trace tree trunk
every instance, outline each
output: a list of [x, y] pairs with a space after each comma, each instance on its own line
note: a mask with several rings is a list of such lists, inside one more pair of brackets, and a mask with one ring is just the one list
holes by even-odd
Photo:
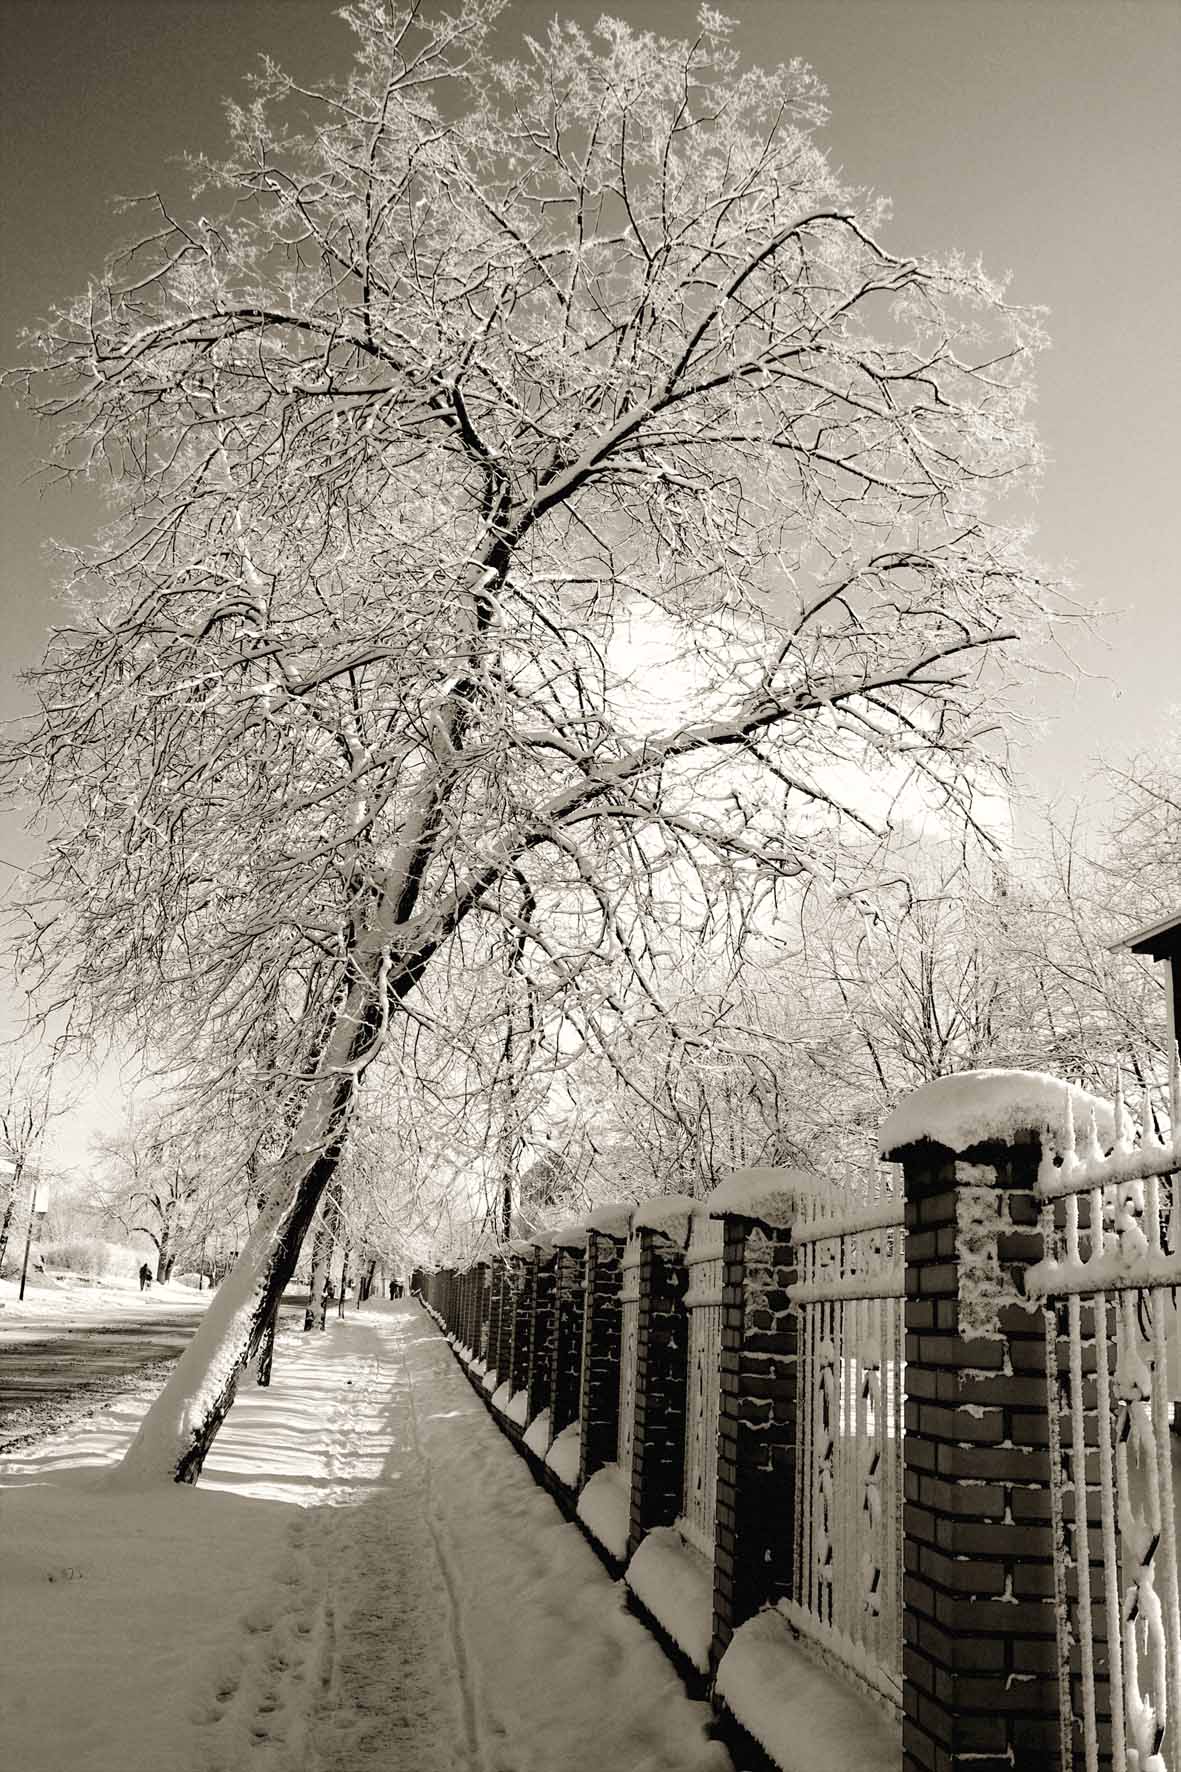
[[[357, 1082], [354, 1073], [320, 1079], [320, 1089], [332, 1094], [319, 1102], [323, 1133], [321, 1154], [313, 1159], [306, 1154], [310, 1128], [292, 1138], [293, 1149], [278, 1162], [265, 1210], [259, 1215], [244, 1247], [156, 1400], [151, 1406], [123, 1460], [106, 1481], [111, 1488], [161, 1481], [196, 1483], [209, 1450], [234, 1399], [240, 1371], [258, 1350], [268, 1321], [294, 1271], [308, 1227], [324, 1191], [338, 1169], [341, 1128]], [[308, 1109], [313, 1128], [316, 1116]]]
[[373, 930], [350, 956], [352, 982], [334, 1007], [299, 1114], [282, 1157], [271, 1168], [266, 1203], [234, 1265], [144, 1419], [120, 1465], [106, 1479], [105, 1486], [114, 1489], [164, 1481], [196, 1483], [209, 1449], [232, 1403], [240, 1371], [257, 1351], [267, 1324], [293, 1274], [307, 1232], [323, 1194], [338, 1170], [343, 1140], [361, 1075], [382, 1046], [387, 1003], [399, 1001], [413, 990], [442, 938], [433, 934], [402, 965], [396, 979], [386, 982], [385, 963], [402, 896], [383, 899]]
[[171, 1226], [166, 1218], [163, 1223], [158, 1246], [158, 1257], [155, 1278], [156, 1282], [160, 1284], [165, 1283], [171, 1269], [170, 1246]]
[[317, 1328], [324, 1331], [326, 1322], [327, 1292], [333, 1248], [339, 1231], [341, 1192], [339, 1181], [335, 1179], [327, 1190], [322, 1214], [314, 1237], [309, 1301], [305, 1313], [304, 1332]]
[[259, 1387], [269, 1387], [271, 1382], [277, 1319], [277, 1306], [271, 1315], [263, 1335], [259, 1351], [256, 1370], [256, 1381]]
[[0, 1226], [0, 1270], [2, 1270], [13, 1217], [15, 1213], [16, 1201], [15, 1188], [7, 1201]]
[[0, 1229], [0, 1271], [2, 1269], [10, 1233], [11, 1224], [15, 1215], [20, 1194], [25, 1162], [24, 1155], [14, 1158], [14, 1169], [9, 1179], [8, 1186], [10, 1190]]
[[343, 1254], [338, 1303], [338, 1319], [343, 1319], [345, 1314], [346, 1291], [349, 1278], [349, 1264], [351, 1252], [346, 1244]]

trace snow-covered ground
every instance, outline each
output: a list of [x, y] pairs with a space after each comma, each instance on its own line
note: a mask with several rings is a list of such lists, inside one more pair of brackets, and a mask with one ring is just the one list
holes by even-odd
[[19, 1300], [19, 1283], [9, 1279], [0, 1280], [0, 1342], [35, 1339], [76, 1323], [135, 1322], [149, 1319], [165, 1308], [197, 1317], [205, 1311], [212, 1294], [176, 1284], [154, 1285], [141, 1292], [137, 1281], [107, 1280], [88, 1281], [72, 1275], [58, 1277], [37, 1275], [28, 1278], [25, 1300]]
[[125, 1400], [33, 1449], [0, 1460], [0, 1667], [4, 1669], [0, 1764], [34, 1772], [336, 1772], [367, 1766], [444, 1772], [729, 1772], [728, 1753], [708, 1736], [708, 1708], [688, 1700], [673, 1670], [578, 1532], [531, 1480], [417, 1304], [372, 1304], [321, 1334], [281, 1336], [271, 1390], [244, 1387], [197, 1487], [107, 1492], [103, 1475], [129, 1441], [144, 1405]]

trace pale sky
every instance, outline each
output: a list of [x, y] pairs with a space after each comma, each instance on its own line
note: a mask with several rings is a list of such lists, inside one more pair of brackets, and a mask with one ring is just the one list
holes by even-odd
[[[1176, 313], [1181, 274], [1178, 192], [1181, 188], [1181, 0], [722, 0], [752, 60], [806, 59], [830, 90], [831, 121], [822, 139], [847, 178], [894, 199], [889, 239], [902, 252], [960, 248], [996, 272], [1012, 271], [1012, 299], [1047, 305], [1054, 350], [1041, 361], [1039, 421], [1051, 460], [1038, 511], [1040, 556], [1053, 569], [1070, 568], [1080, 599], [1111, 611], [1098, 636], [1075, 645], [1089, 677], [1077, 683], [1042, 679], [1029, 698], [1044, 727], [1022, 759], [1032, 789], [1051, 797], [1074, 788], [1091, 765], [1157, 744], [1181, 705], [1181, 617], [1173, 549], [1181, 480], [1181, 364]], [[184, 197], [183, 151], [222, 146], [222, 102], [264, 49], [309, 84], [345, 67], [353, 40], [326, 0], [0, 0], [0, 249], [4, 364], [19, 359], [18, 330], [83, 287], [127, 225], [110, 210], [111, 195], [158, 189]], [[38, 657], [50, 613], [47, 538], [87, 539], [98, 507], [90, 494], [37, 493], [23, 482], [38, 447], [32, 427], [5, 402], [0, 443], [0, 604], [6, 653], [0, 715], [20, 708], [15, 673]], [[694, 9], [675, 0], [617, 0], [615, 5], [512, 0], [504, 26], [505, 43], [561, 10], [589, 25], [603, 9], [667, 34], [687, 34]], [[21, 856], [23, 842], [12, 824], [0, 825], [0, 874]], [[80, 1156], [86, 1128], [66, 1138]]]

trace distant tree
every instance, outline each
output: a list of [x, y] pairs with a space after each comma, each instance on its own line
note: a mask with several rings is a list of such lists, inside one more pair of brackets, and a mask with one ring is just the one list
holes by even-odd
[[34, 1158], [40, 1156], [52, 1110], [53, 1061], [45, 1062], [11, 1047], [0, 1056], [0, 1228], [0, 1267], [2, 1271], [19, 1202], [32, 1184]]
[[100, 1167], [94, 1205], [125, 1234], [143, 1234], [156, 1249], [155, 1279], [162, 1284], [170, 1279], [178, 1261], [186, 1262], [194, 1256], [201, 1226], [202, 1172], [185, 1140], [174, 1132], [170, 1137], [167, 1116], [143, 1116], [122, 1132], [102, 1136], [95, 1144]]
[[65, 995], [149, 1038], [247, 1049], [274, 1002], [289, 1008], [274, 1073], [301, 1078], [300, 1110], [241, 1259], [127, 1456], [130, 1470], [193, 1481], [338, 1164], [363, 1076], [430, 978], [498, 967], [506, 932], [521, 932], [538, 999], [610, 1039], [617, 963], [641, 994], [666, 933], [725, 929], [739, 945], [753, 908], [783, 877], [839, 868], [843, 829], [864, 824], [856, 782], [863, 771], [903, 771], [968, 815], [985, 763], [975, 736], [1000, 704], [1004, 644], [1045, 622], [1048, 593], [995, 506], [1039, 460], [1024, 414], [1037, 327], [974, 265], [898, 255], [878, 238], [879, 208], [843, 188], [812, 139], [822, 94], [806, 68], [743, 69], [722, 16], [703, 7], [693, 42], [670, 42], [606, 19], [593, 37], [558, 21], [507, 65], [493, 59], [494, 0], [465, 0], [451, 17], [371, 0], [345, 9], [360, 51], [345, 85], [310, 94], [267, 63], [249, 107], [231, 109], [232, 159], [197, 167], [198, 198], [186, 216], [153, 197], [148, 231], [36, 334], [18, 383], [53, 431], [60, 472], [109, 476], [121, 513], [105, 546], [74, 558], [79, 614], [34, 680], [44, 713], [10, 749], [8, 774], [48, 807], [47, 863], [26, 952]]

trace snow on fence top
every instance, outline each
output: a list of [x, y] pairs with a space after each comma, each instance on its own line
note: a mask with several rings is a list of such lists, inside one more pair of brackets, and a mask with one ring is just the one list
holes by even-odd
[[617, 1203], [599, 1207], [584, 1216], [548, 1233], [553, 1246], [568, 1249], [585, 1248], [588, 1232], [595, 1231], [620, 1239], [627, 1239], [635, 1203]]
[[687, 1196], [674, 1194], [666, 1196], [657, 1196], [644, 1201], [634, 1211], [631, 1227], [633, 1234], [645, 1228], [651, 1229], [663, 1235], [683, 1249], [687, 1246], [690, 1227], [694, 1217], [706, 1211], [705, 1202]]
[[710, 1193], [705, 1203], [712, 1217], [721, 1217], [728, 1214], [753, 1219], [776, 1228], [790, 1226], [798, 1216], [802, 1200], [819, 1200], [833, 1191], [833, 1184], [824, 1178], [803, 1170], [785, 1167], [753, 1167], [732, 1172]]
[[536, 1252], [546, 1256], [552, 1249], [555, 1241], [555, 1233], [549, 1230], [540, 1230], [526, 1237], [514, 1240], [507, 1244], [508, 1253], [520, 1257], [530, 1256]]
[[879, 1151], [885, 1158], [925, 1139], [957, 1153], [987, 1141], [1011, 1142], [1020, 1131], [1042, 1132], [1057, 1152], [1067, 1147], [1073, 1123], [1090, 1124], [1092, 1117], [1098, 1136], [1110, 1146], [1115, 1137], [1115, 1116], [1111, 1105], [1077, 1086], [1043, 1073], [1014, 1070], [977, 1070], [931, 1080], [898, 1103], [881, 1128]]

